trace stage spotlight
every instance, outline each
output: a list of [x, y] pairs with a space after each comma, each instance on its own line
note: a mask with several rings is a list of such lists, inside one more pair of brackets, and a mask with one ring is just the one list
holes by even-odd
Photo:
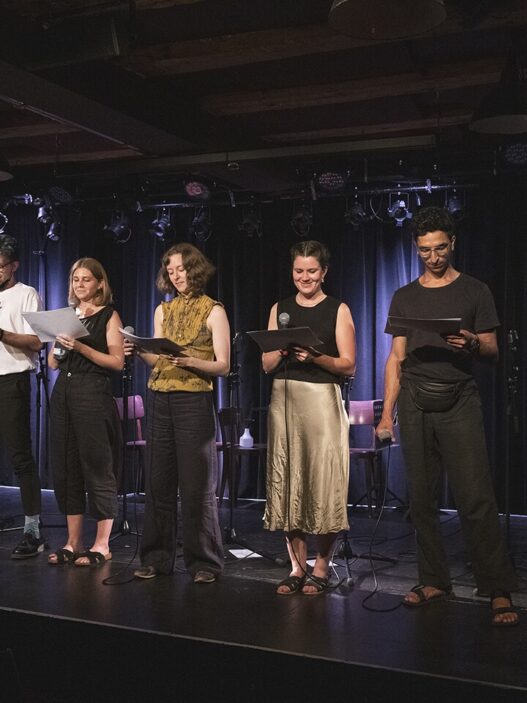
[[296, 212], [290, 222], [293, 229], [299, 237], [304, 238], [308, 236], [312, 225], [312, 214], [305, 205]]
[[244, 232], [249, 238], [256, 237], [261, 238], [263, 233], [262, 230], [262, 222], [260, 217], [255, 210], [250, 210], [244, 217], [242, 221], [238, 227], [239, 231]]
[[162, 240], [164, 240], [171, 226], [170, 216], [170, 212], [164, 208], [152, 222], [149, 232]]
[[344, 190], [347, 182], [347, 176], [339, 172], [323, 172], [316, 176], [316, 184], [321, 191], [328, 193], [339, 193]]
[[50, 224], [53, 220], [53, 213], [51, 205], [47, 201], [38, 207], [37, 218], [38, 221], [43, 224]]
[[0, 211], [0, 234], [4, 233], [8, 223], [8, 218], [6, 214]]
[[50, 241], [57, 242], [62, 238], [63, 228], [62, 224], [59, 220], [54, 219], [51, 223], [46, 233], [46, 236]]
[[398, 194], [396, 199], [392, 204], [390, 196], [390, 203], [387, 211], [390, 217], [394, 218], [396, 222], [396, 227], [402, 227], [403, 223], [406, 219], [410, 219], [414, 216], [408, 209], [406, 202], [400, 198], [400, 194]]
[[503, 153], [504, 158], [507, 163], [513, 166], [525, 166], [527, 163], [527, 142], [514, 142], [506, 146]]
[[208, 240], [212, 234], [210, 217], [206, 208], [199, 208], [196, 212], [192, 220], [189, 230], [189, 232], [197, 241], [204, 242]]
[[204, 183], [200, 181], [196, 180], [185, 181], [184, 191], [191, 200], [204, 201], [208, 201], [211, 195], [209, 187]]
[[464, 217], [465, 213], [465, 204], [463, 200], [459, 195], [455, 193], [447, 200], [447, 209], [454, 219], [460, 220]]
[[127, 243], [131, 236], [131, 229], [128, 217], [121, 212], [114, 212], [112, 215], [111, 223], [104, 226], [104, 230], [110, 234], [114, 241], [118, 244]]
[[344, 215], [344, 220], [346, 224], [352, 225], [354, 229], [358, 229], [360, 225], [364, 224], [372, 219], [366, 214], [362, 203], [355, 201], [351, 207], [347, 209]]

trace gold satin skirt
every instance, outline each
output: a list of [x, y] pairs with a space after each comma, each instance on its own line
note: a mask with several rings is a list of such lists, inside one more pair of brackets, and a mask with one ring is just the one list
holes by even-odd
[[348, 529], [347, 504], [349, 473], [349, 422], [343, 406], [340, 389], [337, 384], [319, 384], [293, 380], [274, 379], [268, 414], [268, 440], [266, 486], [266, 507], [264, 517], [265, 529], [290, 531], [299, 530], [309, 534], [326, 534]]

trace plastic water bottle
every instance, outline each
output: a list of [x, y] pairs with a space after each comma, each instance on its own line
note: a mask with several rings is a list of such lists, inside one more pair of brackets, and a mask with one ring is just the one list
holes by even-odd
[[246, 448], [250, 448], [254, 446], [254, 441], [250, 431], [249, 427], [246, 427], [242, 436], [241, 436], [239, 441], [240, 447]]

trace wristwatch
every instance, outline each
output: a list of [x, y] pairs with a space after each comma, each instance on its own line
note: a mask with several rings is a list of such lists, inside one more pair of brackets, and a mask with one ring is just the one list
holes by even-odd
[[480, 347], [480, 341], [478, 335], [474, 335], [476, 336], [474, 338], [470, 340], [469, 344], [467, 346], [467, 350], [471, 353], [475, 353], [479, 351]]

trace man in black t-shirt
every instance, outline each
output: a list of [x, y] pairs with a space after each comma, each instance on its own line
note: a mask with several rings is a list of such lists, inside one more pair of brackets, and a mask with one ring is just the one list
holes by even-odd
[[[499, 324], [492, 295], [485, 284], [452, 268], [451, 256], [455, 246], [454, 223], [449, 213], [442, 208], [430, 207], [420, 211], [414, 219], [415, 243], [425, 271], [418, 279], [396, 291], [392, 300], [386, 332], [393, 336], [392, 347], [386, 363], [384, 411], [376, 432], [381, 439], [392, 438], [394, 409], [397, 402], [403, 453], [406, 467], [412, 520], [416, 531], [419, 583], [404, 598], [404, 604], [410, 607], [426, 605], [449, 597], [452, 589], [447, 557], [442, 542], [437, 507], [436, 489], [441, 465], [446, 470], [469, 551], [478, 592], [490, 594], [493, 626], [510, 626], [519, 623], [518, 614], [512, 605], [510, 591], [516, 587], [516, 577], [503, 540], [488, 462], [479, 394], [471, 370], [473, 357], [494, 364], [498, 358], [496, 331]], [[431, 319], [449, 320], [438, 333], [421, 320]]]

